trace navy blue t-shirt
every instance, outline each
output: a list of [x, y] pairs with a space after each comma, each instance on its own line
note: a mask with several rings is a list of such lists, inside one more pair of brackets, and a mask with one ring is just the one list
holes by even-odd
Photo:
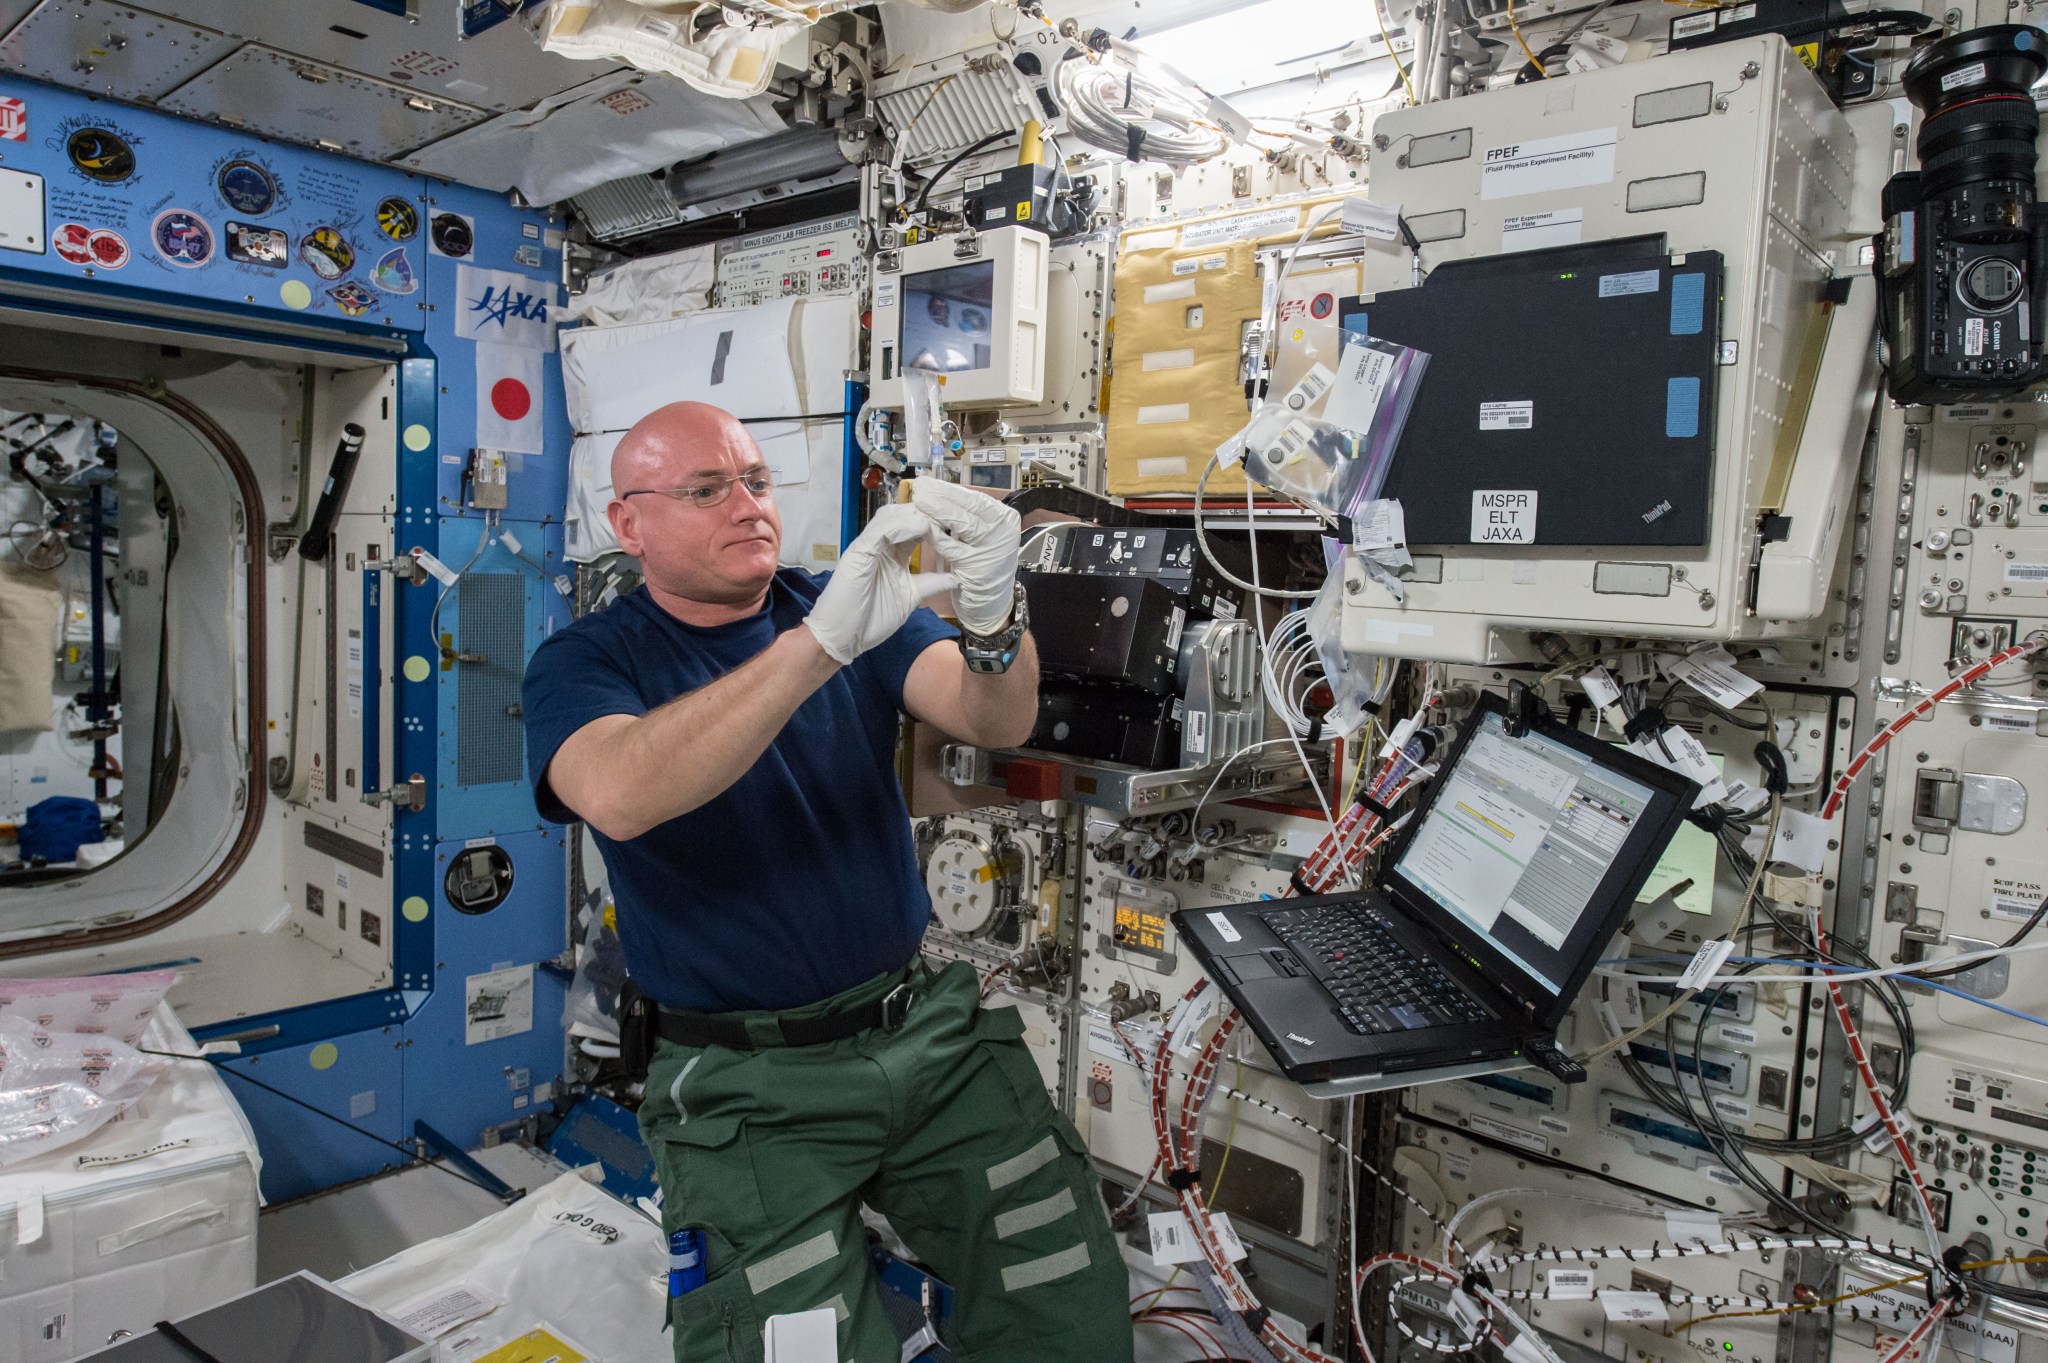
[[[930, 913], [894, 763], [904, 682], [911, 664], [930, 645], [957, 633], [922, 607], [891, 639], [841, 669], [803, 703], [750, 770], [708, 803], [622, 843], [593, 830], [608, 869], [628, 968], [641, 989], [666, 1006], [717, 1012], [809, 1005], [907, 963], [921, 941]], [[557, 823], [576, 820], [543, 779], [548, 764], [566, 739], [594, 719], [613, 714], [640, 716], [739, 668], [806, 617], [829, 576], [779, 569], [760, 614], [714, 628], [684, 624], [638, 589], [551, 636], [537, 649], [526, 671], [522, 693], [530, 775], [541, 817]]]

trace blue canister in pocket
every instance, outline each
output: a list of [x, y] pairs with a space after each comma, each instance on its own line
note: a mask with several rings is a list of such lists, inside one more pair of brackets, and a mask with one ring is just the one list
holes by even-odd
[[699, 1229], [680, 1229], [669, 1235], [669, 1259], [668, 1292], [671, 1298], [680, 1297], [703, 1286], [706, 1281], [705, 1252], [705, 1237]]

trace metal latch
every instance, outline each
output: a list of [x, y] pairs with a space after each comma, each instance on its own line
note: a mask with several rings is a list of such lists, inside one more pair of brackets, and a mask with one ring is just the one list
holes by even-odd
[[419, 812], [426, 808], [427, 796], [427, 783], [423, 776], [416, 773], [400, 784], [375, 791], [364, 791], [361, 795], [361, 801], [368, 805], [391, 804], [396, 811]]
[[364, 563], [365, 570], [374, 572], [387, 571], [415, 586], [424, 585], [428, 576], [427, 570], [413, 554], [400, 553], [387, 560], [367, 559]]
[[979, 236], [970, 230], [956, 237], [953, 253], [956, 259], [970, 259], [982, 255], [982, 248]]
[[2024, 826], [2027, 806], [2027, 787], [2014, 777], [1987, 773], [1962, 773], [1946, 768], [1920, 768], [1915, 780], [1913, 825], [1924, 832], [1945, 833], [1957, 830], [1998, 835], [2012, 834]]
[[1954, 770], [1945, 768], [1921, 768], [1917, 774], [1914, 795], [1912, 821], [1916, 829], [1937, 832], [1948, 832], [1955, 828], [1961, 812], [1962, 792], [1960, 778]]

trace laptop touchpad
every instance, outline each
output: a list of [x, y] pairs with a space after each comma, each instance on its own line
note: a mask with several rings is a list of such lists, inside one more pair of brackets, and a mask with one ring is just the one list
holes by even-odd
[[1295, 977], [1301, 972], [1285, 949], [1269, 948], [1262, 951], [1221, 958], [1219, 964], [1225, 966], [1235, 982], [1245, 983], [1266, 979]]

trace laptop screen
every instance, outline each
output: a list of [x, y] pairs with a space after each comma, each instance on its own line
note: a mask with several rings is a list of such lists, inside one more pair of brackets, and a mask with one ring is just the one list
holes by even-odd
[[1554, 994], [1564, 991], [1589, 945], [1575, 929], [1593, 930], [1599, 888], [1632, 842], [1630, 835], [1650, 814], [1657, 791], [1534, 729], [1519, 737], [1509, 736], [1501, 713], [1485, 713], [1392, 870]]

